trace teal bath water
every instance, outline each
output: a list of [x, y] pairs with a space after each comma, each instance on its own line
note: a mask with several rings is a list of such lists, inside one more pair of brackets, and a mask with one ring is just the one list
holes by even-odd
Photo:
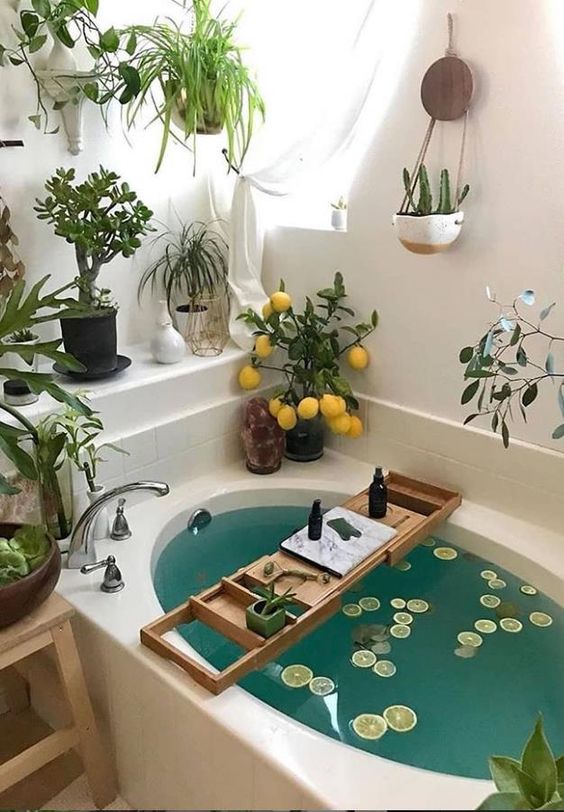
[[[339, 613], [263, 669], [243, 679], [239, 685], [257, 698], [306, 725], [339, 741], [392, 760], [431, 770], [477, 778], [488, 777], [487, 758], [494, 753], [517, 757], [540, 711], [544, 716], [546, 732], [557, 755], [564, 753], [564, 610], [542, 594], [526, 595], [519, 591], [524, 582], [497, 566], [458, 549], [456, 558], [444, 560], [435, 555], [436, 548], [453, 546], [432, 538], [409, 554], [405, 570], [381, 566], [346, 594], [342, 604], [357, 604], [362, 597], [378, 597], [381, 608], [352, 617]], [[262, 507], [234, 511], [215, 516], [211, 524], [196, 535], [183, 531], [167, 545], [157, 563], [154, 582], [161, 605], [167, 611], [241, 566], [275, 550], [279, 542], [307, 522], [308, 509], [299, 507]], [[390, 705], [406, 705], [417, 713], [417, 725], [407, 734], [389, 730], [376, 741], [362, 738], [352, 729], [352, 721], [362, 713], [381, 714]], [[215, 667], [223, 669], [243, 652], [239, 647], [197, 622], [179, 629], [185, 639]], [[280, 678], [284, 666], [302, 664], [333, 681], [336, 689], [326, 696], [315, 696], [308, 687], [288, 688]], [[351, 663], [352, 653], [375, 642], [368, 639], [374, 631], [380, 642], [388, 642], [392, 650], [376, 657], [393, 662], [398, 671], [388, 679]], [[425, 600], [430, 610], [421, 614], [413, 613], [410, 636], [400, 640], [388, 634], [396, 611], [389, 603], [393, 598]], [[481, 633], [483, 642], [474, 655], [456, 639], [460, 632], [474, 632], [476, 620], [492, 620], [498, 625], [495, 633]], [[510, 615], [522, 622], [522, 630], [514, 634], [499, 627], [500, 614]], [[528, 617], [533, 611], [548, 614], [553, 622], [547, 627], [534, 626]], [[506, 586], [492, 588], [480, 574], [492, 569]], [[501, 607], [490, 609], [479, 603], [482, 595], [494, 595], [502, 601]]]

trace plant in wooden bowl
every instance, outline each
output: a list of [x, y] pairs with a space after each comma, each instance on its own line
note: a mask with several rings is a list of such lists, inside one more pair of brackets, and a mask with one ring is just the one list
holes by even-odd
[[294, 604], [295, 593], [291, 592], [290, 588], [280, 595], [276, 594], [274, 582], [266, 588], [257, 587], [255, 590], [262, 598], [246, 608], [246, 624], [248, 628], [263, 637], [268, 638], [280, 631], [286, 625], [286, 608]]
[[[434, 207], [431, 187], [427, 170], [423, 163], [413, 179], [406, 167], [403, 171], [403, 180], [405, 191], [405, 206], [394, 216], [393, 221], [400, 241], [409, 251], [419, 254], [434, 254], [443, 251], [459, 237], [465, 214], [459, 208], [468, 193], [470, 186], [466, 185], [452, 197], [449, 170], [441, 169], [439, 199], [438, 204]], [[419, 198], [415, 202], [415, 192], [418, 186]]]
[[[247, 391], [260, 386], [262, 380], [261, 369], [275, 370], [285, 376], [285, 385], [279, 388], [269, 402], [270, 413], [286, 433], [286, 456], [292, 460], [306, 462], [322, 457], [324, 444], [324, 421], [335, 434], [357, 439], [363, 432], [362, 420], [354, 413], [360, 407], [350, 384], [340, 370], [344, 359], [352, 370], [363, 371], [368, 365], [371, 357], [362, 342], [375, 330], [378, 322], [377, 311], [373, 311], [368, 321], [346, 324], [344, 320], [356, 318], [355, 311], [344, 303], [347, 297], [342, 275], [337, 271], [332, 287], [317, 291], [317, 303], [307, 296], [303, 312], [296, 311], [281, 279], [280, 287], [264, 306], [261, 315], [250, 309], [238, 317], [252, 327], [255, 341], [250, 360], [239, 372], [239, 385]], [[275, 351], [286, 356], [285, 360], [270, 360]]]

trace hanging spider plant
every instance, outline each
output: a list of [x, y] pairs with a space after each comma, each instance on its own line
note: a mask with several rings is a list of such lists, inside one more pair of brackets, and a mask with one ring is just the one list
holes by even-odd
[[212, 229], [209, 223], [196, 221], [188, 225], [182, 224], [178, 232], [166, 230], [155, 239], [153, 243], [167, 242], [163, 253], [144, 273], [140, 281], [138, 293], [139, 300], [148, 286], [154, 293], [160, 283], [165, 291], [169, 311], [173, 314], [175, 309], [182, 308], [195, 309], [200, 298], [212, 296], [225, 296], [227, 292], [227, 244], [220, 234]]

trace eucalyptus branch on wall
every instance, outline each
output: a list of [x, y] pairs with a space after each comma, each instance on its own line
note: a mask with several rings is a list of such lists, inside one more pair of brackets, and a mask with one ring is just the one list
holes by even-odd
[[[488, 299], [498, 307], [498, 316], [475, 345], [464, 347], [460, 352], [460, 362], [466, 365], [464, 376], [469, 382], [463, 392], [461, 400], [463, 405], [473, 405], [474, 411], [464, 420], [466, 424], [481, 416], [490, 417], [492, 430], [501, 434], [504, 446], [508, 448], [510, 437], [509, 424], [515, 420], [521, 419], [527, 423], [527, 411], [536, 400], [542, 387], [551, 384], [555, 389], [561, 413], [564, 420], [564, 370], [558, 372], [555, 357], [555, 349], [564, 339], [546, 327], [545, 323], [557, 303], [552, 303], [542, 309], [536, 316], [530, 312], [536, 301], [534, 290], [525, 290], [509, 305], [502, 305], [487, 288]], [[564, 421], [551, 432], [553, 440], [564, 438]]]

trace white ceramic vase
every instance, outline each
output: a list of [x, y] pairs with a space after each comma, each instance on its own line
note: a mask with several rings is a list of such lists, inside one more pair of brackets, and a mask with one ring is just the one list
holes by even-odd
[[[98, 513], [92, 525], [92, 532], [94, 540], [99, 540], [108, 539], [110, 535], [110, 527], [109, 516], [107, 508], [103, 507]], [[95, 491], [87, 491], [88, 499], [91, 505], [98, 500], [106, 491], [105, 486], [96, 486]]]
[[331, 213], [331, 224], [334, 229], [340, 231], [345, 231], [347, 226], [347, 209], [333, 209]]
[[159, 303], [159, 313], [157, 319], [156, 330], [151, 341], [151, 351], [154, 359], [157, 363], [166, 364], [173, 364], [181, 361], [184, 356], [186, 351], [186, 347], [184, 339], [181, 334], [177, 331], [173, 325], [166, 301], [162, 299]]
[[399, 240], [409, 251], [419, 254], [435, 254], [443, 251], [449, 247], [459, 236], [464, 218], [464, 213], [461, 211], [450, 214], [433, 214], [426, 216], [420, 216], [409, 214], [397, 214], [392, 218]]

